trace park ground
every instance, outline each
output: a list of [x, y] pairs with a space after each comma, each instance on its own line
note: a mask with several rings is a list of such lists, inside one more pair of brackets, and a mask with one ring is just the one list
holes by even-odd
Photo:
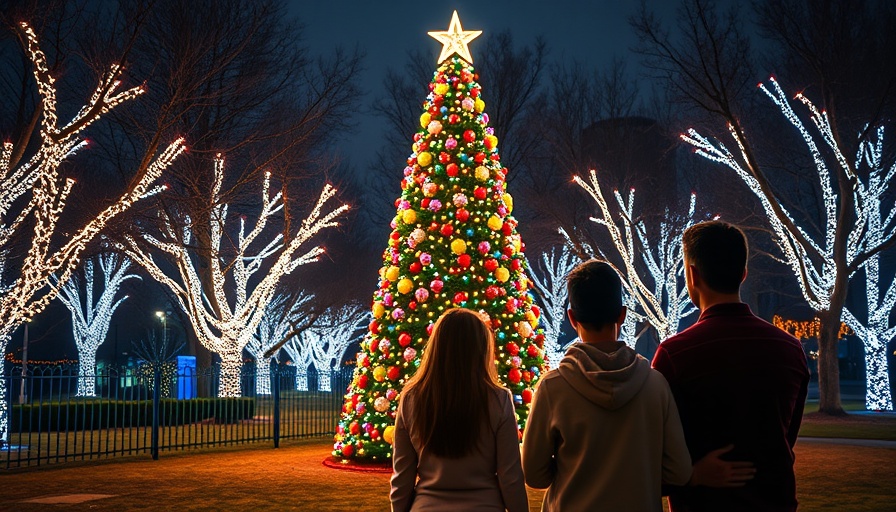
[[[238, 510], [369, 511], [388, 510], [389, 474], [330, 469], [322, 464], [330, 449], [328, 439], [312, 439], [284, 444], [278, 449], [245, 447], [163, 454], [159, 461], [137, 457], [86, 463], [72, 463], [0, 473], [0, 511], [94, 510], [125, 511], [156, 510], [209, 511]], [[896, 442], [890, 441], [801, 438], [796, 447], [796, 469], [801, 510], [860, 511], [891, 511], [896, 500]], [[529, 489], [530, 510], [539, 510], [542, 492]]]

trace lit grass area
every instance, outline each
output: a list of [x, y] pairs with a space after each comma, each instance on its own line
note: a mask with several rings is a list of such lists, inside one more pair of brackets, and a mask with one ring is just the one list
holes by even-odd
[[[849, 414], [843, 417], [834, 417], [818, 413], [818, 402], [808, 402], [804, 410], [804, 415], [799, 436], [804, 437], [815, 437], [880, 440], [887, 440], [896, 441], [896, 415], [892, 414], [870, 412], [859, 414]], [[858, 401], [847, 401], [842, 404], [846, 412], [857, 412], [864, 411], [864, 402]]]

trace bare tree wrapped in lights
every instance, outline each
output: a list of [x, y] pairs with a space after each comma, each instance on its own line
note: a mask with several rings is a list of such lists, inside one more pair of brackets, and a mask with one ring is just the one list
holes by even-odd
[[539, 270], [543, 270], [543, 277], [539, 277], [536, 267], [529, 265], [530, 270], [528, 274], [535, 286], [536, 295], [542, 306], [541, 317], [544, 333], [544, 347], [545, 357], [550, 368], [557, 368], [569, 344], [560, 344], [559, 339], [566, 316], [568, 305], [568, 293], [566, 285], [566, 277], [575, 267], [580, 260], [571, 252], [568, 246], [564, 244], [558, 254], [556, 248], [552, 248], [550, 253], [544, 252]]
[[268, 378], [270, 362], [280, 349], [273, 350], [277, 344], [287, 347], [289, 343], [282, 343], [285, 339], [294, 337], [293, 327], [290, 322], [291, 313], [298, 307], [312, 299], [313, 295], [303, 295], [296, 301], [291, 304], [288, 296], [282, 295], [277, 295], [268, 303], [265, 314], [262, 318], [255, 334], [248, 342], [246, 349], [255, 359], [256, 373], [256, 395], [271, 395], [270, 379]]
[[87, 261], [80, 276], [76, 274], [62, 286], [57, 297], [71, 312], [75, 342], [79, 356], [79, 372], [77, 396], [96, 397], [95, 381], [96, 377], [96, 353], [98, 348], [105, 340], [112, 317], [118, 306], [126, 299], [127, 294], [115, 301], [115, 297], [124, 281], [131, 278], [141, 279], [138, 275], [128, 273], [131, 263], [128, 258], [112, 253], [96, 257], [102, 277], [102, 287], [98, 297], [94, 293], [95, 274], [93, 259]]
[[[632, 347], [638, 337], [635, 332], [638, 315], [631, 306], [637, 303], [644, 318], [656, 330], [661, 341], [677, 333], [680, 320], [697, 310], [689, 300], [683, 277], [684, 261], [680, 234], [695, 222], [696, 195], [691, 194], [687, 216], [677, 219], [667, 210], [664, 220], [659, 223], [659, 237], [650, 242], [644, 222], [634, 214], [634, 189], [630, 190], [628, 197], [624, 199], [618, 191], [613, 192], [620, 211], [619, 220], [615, 219], [602, 193], [596, 172], [592, 169], [589, 182], [576, 175], [573, 180], [591, 195], [600, 209], [601, 217], [591, 217], [592, 221], [606, 228], [612, 240], [614, 251], [622, 262], [622, 267], [618, 266], [600, 249], [595, 256], [613, 266], [622, 279], [625, 295], [625, 302], [632, 318], [627, 318], [622, 330], [622, 338]], [[581, 240], [573, 240], [565, 230], [560, 231], [574, 247], [580, 247], [588, 253], [592, 248]], [[643, 264], [649, 276], [647, 283], [639, 270], [639, 259]]]
[[306, 331], [308, 334], [306, 339], [313, 351], [312, 361], [318, 374], [318, 390], [328, 392], [332, 391], [332, 371], [338, 371], [342, 366], [342, 359], [346, 350], [350, 344], [358, 338], [357, 332], [371, 320], [370, 315], [357, 305], [347, 305], [338, 309], [331, 308], [320, 320], [318, 324]]
[[[251, 249], [272, 217], [284, 208], [282, 193], [270, 194], [270, 173], [264, 174], [261, 209], [254, 227], [247, 233], [245, 219], [241, 219], [232, 258], [226, 258], [221, 246], [229, 207], [221, 201], [224, 161], [219, 154], [215, 161], [215, 179], [211, 196], [213, 208], [208, 229], [212, 257], [208, 259], [214, 301], [207, 300], [197, 267], [198, 257], [191, 251], [192, 227], [186, 227], [180, 233], [166, 212], [161, 211], [162, 240], [148, 234], [144, 236], [145, 241], [163, 254], [178, 271], [178, 277], [171, 277], [163, 271], [151, 252], [144, 248], [132, 237], [125, 237], [125, 251], [155, 279], [169, 288], [188, 317], [200, 342], [221, 357], [221, 367], [218, 397], [240, 396], [240, 370], [243, 359], [242, 352], [255, 333], [282, 277], [304, 264], [316, 261], [325, 249], [316, 245], [304, 253], [298, 253], [302, 246], [323, 229], [337, 225], [336, 218], [348, 209], [347, 204], [325, 213], [324, 207], [337, 191], [330, 185], [325, 186], [310, 214], [304, 219], [298, 232], [286, 242], [280, 232], [259, 249]], [[251, 283], [251, 278], [269, 257], [274, 259], [266, 274], [256, 283]]]
[[313, 341], [317, 339], [309, 329], [305, 329], [296, 336], [292, 337], [283, 347], [289, 355], [292, 361], [296, 371], [295, 378], [295, 389], [298, 391], [309, 391], [308, 378], [308, 370], [312, 363], [314, 358], [314, 352]]
[[[896, 241], [893, 209], [883, 218], [881, 212], [881, 202], [896, 171], [896, 167], [887, 168], [881, 160], [882, 130], [877, 130], [878, 142], [871, 144], [862, 133], [858, 162], [854, 165], [849, 162], [827, 114], [801, 93], [795, 98], [807, 108], [818, 135], [834, 158], [829, 162], [804, 123], [792, 108], [790, 100], [775, 79], [770, 78], [770, 87], [760, 83], [760, 88], [779, 108], [788, 121], [798, 130], [812, 158], [822, 196], [823, 209], [817, 237], [811, 234], [801, 226], [771, 187], [766, 172], [759, 166], [752, 148], [747, 144], [741, 127], [729, 124], [729, 131], [737, 146], [737, 154], [733, 153], [720, 141], [710, 139], [691, 129], [682, 139], [695, 147], [698, 155], [731, 168], [759, 199], [774, 233], [775, 242], [783, 254], [783, 259], [797, 278], [804, 298], [820, 319], [819, 362], [820, 410], [835, 414], [842, 413], [839, 395], [838, 336], [841, 319], [847, 322], [862, 338], [865, 344], [869, 385], [866, 401], [871, 407], [892, 409], [888, 381], [885, 348], [887, 342], [889, 314], [896, 299], [896, 290], [888, 290], [883, 301], [879, 301], [879, 254]], [[864, 327], [844, 306], [851, 278], [864, 266], [866, 273], [869, 324]], [[863, 157], [869, 168], [868, 178], [864, 180], [858, 173]]]
[[[0, 353], [4, 353], [13, 331], [20, 325], [42, 311], [57, 296], [61, 287], [50, 280], [55, 276], [60, 284], [68, 281], [83, 250], [111, 220], [142, 198], [160, 190], [151, 186], [184, 149], [183, 140], [179, 138], [152, 160], [146, 159], [129, 189], [115, 201], [79, 228], [71, 230], [59, 247], [54, 244], [63, 210], [75, 183], [73, 179], [60, 177], [59, 166], [64, 160], [87, 144], [80, 136], [84, 130], [116, 106], [143, 93], [142, 86], [116, 93], [120, 83], [121, 67], [113, 64], [104, 75], [89, 100], [68, 123], [61, 126], [58, 119], [55, 81], [49, 73], [45, 55], [40, 49], [36, 35], [26, 23], [19, 25], [31, 60], [40, 99], [33, 116], [33, 122], [15, 143], [5, 142], [0, 154], [0, 253], [5, 273], [0, 276]], [[20, 226], [34, 225], [31, 243], [18, 269], [12, 274], [7, 260], [9, 247]], [[6, 440], [7, 417], [4, 379], [0, 378], [0, 440]], [[13, 208], [30, 191], [30, 198], [17, 212]], [[34, 128], [39, 125], [39, 140], [33, 140]], [[29, 146], [37, 149], [26, 159]]]

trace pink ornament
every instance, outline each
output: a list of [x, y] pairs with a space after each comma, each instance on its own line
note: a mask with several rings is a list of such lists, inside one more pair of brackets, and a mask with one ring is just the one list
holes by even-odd
[[522, 360], [519, 356], [515, 356], [511, 358], [511, 365], [514, 367], [519, 368], [522, 364]]
[[490, 250], [490, 245], [488, 241], [483, 241], [478, 244], [478, 251], [482, 254], [487, 254]]
[[497, 209], [497, 213], [502, 217], [506, 216], [508, 212], [507, 213], [507, 209], [504, 205], [500, 205]]
[[407, 347], [404, 352], [403, 355], [404, 360], [408, 362], [412, 361], [416, 358], [417, 354], [417, 350], [411, 347]]
[[462, 101], [461, 105], [463, 109], [467, 111], [471, 111], [473, 110], [475, 105], [475, 101], [472, 98], [468, 97]]
[[458, 193], [453, 196], [453, 204], [458, 208], [462, 207], [466, 205], [468, 201], [467, 197], [462, 193]]
[[423, 185], [423, 191], [425, 196], [430, 197], [434, 196], [438, 191], [438, 185], [430, 182]]
[[392, 315], [393, 319], [398, 320], [403, 319], [405, 314], [403, 309], [399, 308], [397, 308], [393, 310]]
[[387, 339], [383, 338], [380, 342], [378, 346], [378, 350], [383, 353], [387, 352], [391, 345], [391, 342]]
[[429, 205], [429, 209], [434, 212], [436, 212], [440, 210], [442, 206], [442, 202], [437, 199], [433, 199], [430, 203]]
[[398, 393], [395, 389], [390, 388], [386, 391], [385, 395], [388, 400], [393, 400], [397, 397]]
[[429, 123], [427, 127], [427, 131], [431, 134], [436, 135], [441, 132], [442, 128], [442, 126], [440, 122], [435, 120]]
[[356, 406], [355, 408], [356, 412], [358, 415], [362, 415], [366, 411], [366, 407], [364, 403], [363, 402], [359, 402]]
[[420, 263], [425, 266], [430, 264], [432, 258], [430, 254], [424, 252], [420, 254], [419, 259]]
[[404, 210], [410, 209], [410, 203], [406, 200], [401, 200], [399, 204], [399, 209]]
[[413, 173], [414, 169], [412, 166], [406, 166], [404, 170], [404, 176], [409, 176]]
[[420, 288], [415, 291], [415, 296], [418, 302], [425, 302], [429, 297], [429, 291], [424, 288]]
[[391, 293], [387, 293], [383, 295], [383, 302], [385, 306], [391, 307], [393, 304], [393, 297]]
[[[483, 113], [482, 116], [482, 124], [484, 125], [488, 125], [489, 121], [489, 117], [487, 113]], [[493, 130], [492, 133], [488, 133], [488, 127], [486, 130], [487, 135], [488, 134], [493, 134]]]
[[449, 138], [445, 143], [445, 147], [450, 150], [451, 149], [455, 149], [457, 146], [457, 140], [453, 138]]

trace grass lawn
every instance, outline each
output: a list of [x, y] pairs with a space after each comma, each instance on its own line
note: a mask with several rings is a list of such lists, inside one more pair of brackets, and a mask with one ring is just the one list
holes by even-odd
[[[278, 449], [215, 449], [187, 454], [168, 454], [157, 462], [145, 456], [86, 464], [76, 463], [17, 471], [0, 475], [0, 510], [35, 511], [53, 509], [129, 511], [168, 510], [198, 511], [219, 510], [379, 511], [388, 509], [389, 474], [341, 471], [328, 468], [321, 463], [330, 451], [329, 440], [316, 439], [289, 443]], [[796, 472], [801, 510], [864, 511], [892, 510], [896, 497], [896, 449], [804, 443], [797, 443]], [[28, 501], [77, 494], [101, 494], [107, 497], [70, 505], [48, 505]], [[539, 510], [542, 491], [529, 490], [531, 511]]]
[[[819, 414], [817, 402], [808, 402], [804, 410], [804, 416], [800, 431], [800, 437], [817, 437], [861, 439], [896, 440], [896, 415], [870, 412], [859, 414], [852, 414], [842, 417], [835, 417]], [[843, 402], [844, 410], [853, 412], [864, 411], [864, 402]]]

